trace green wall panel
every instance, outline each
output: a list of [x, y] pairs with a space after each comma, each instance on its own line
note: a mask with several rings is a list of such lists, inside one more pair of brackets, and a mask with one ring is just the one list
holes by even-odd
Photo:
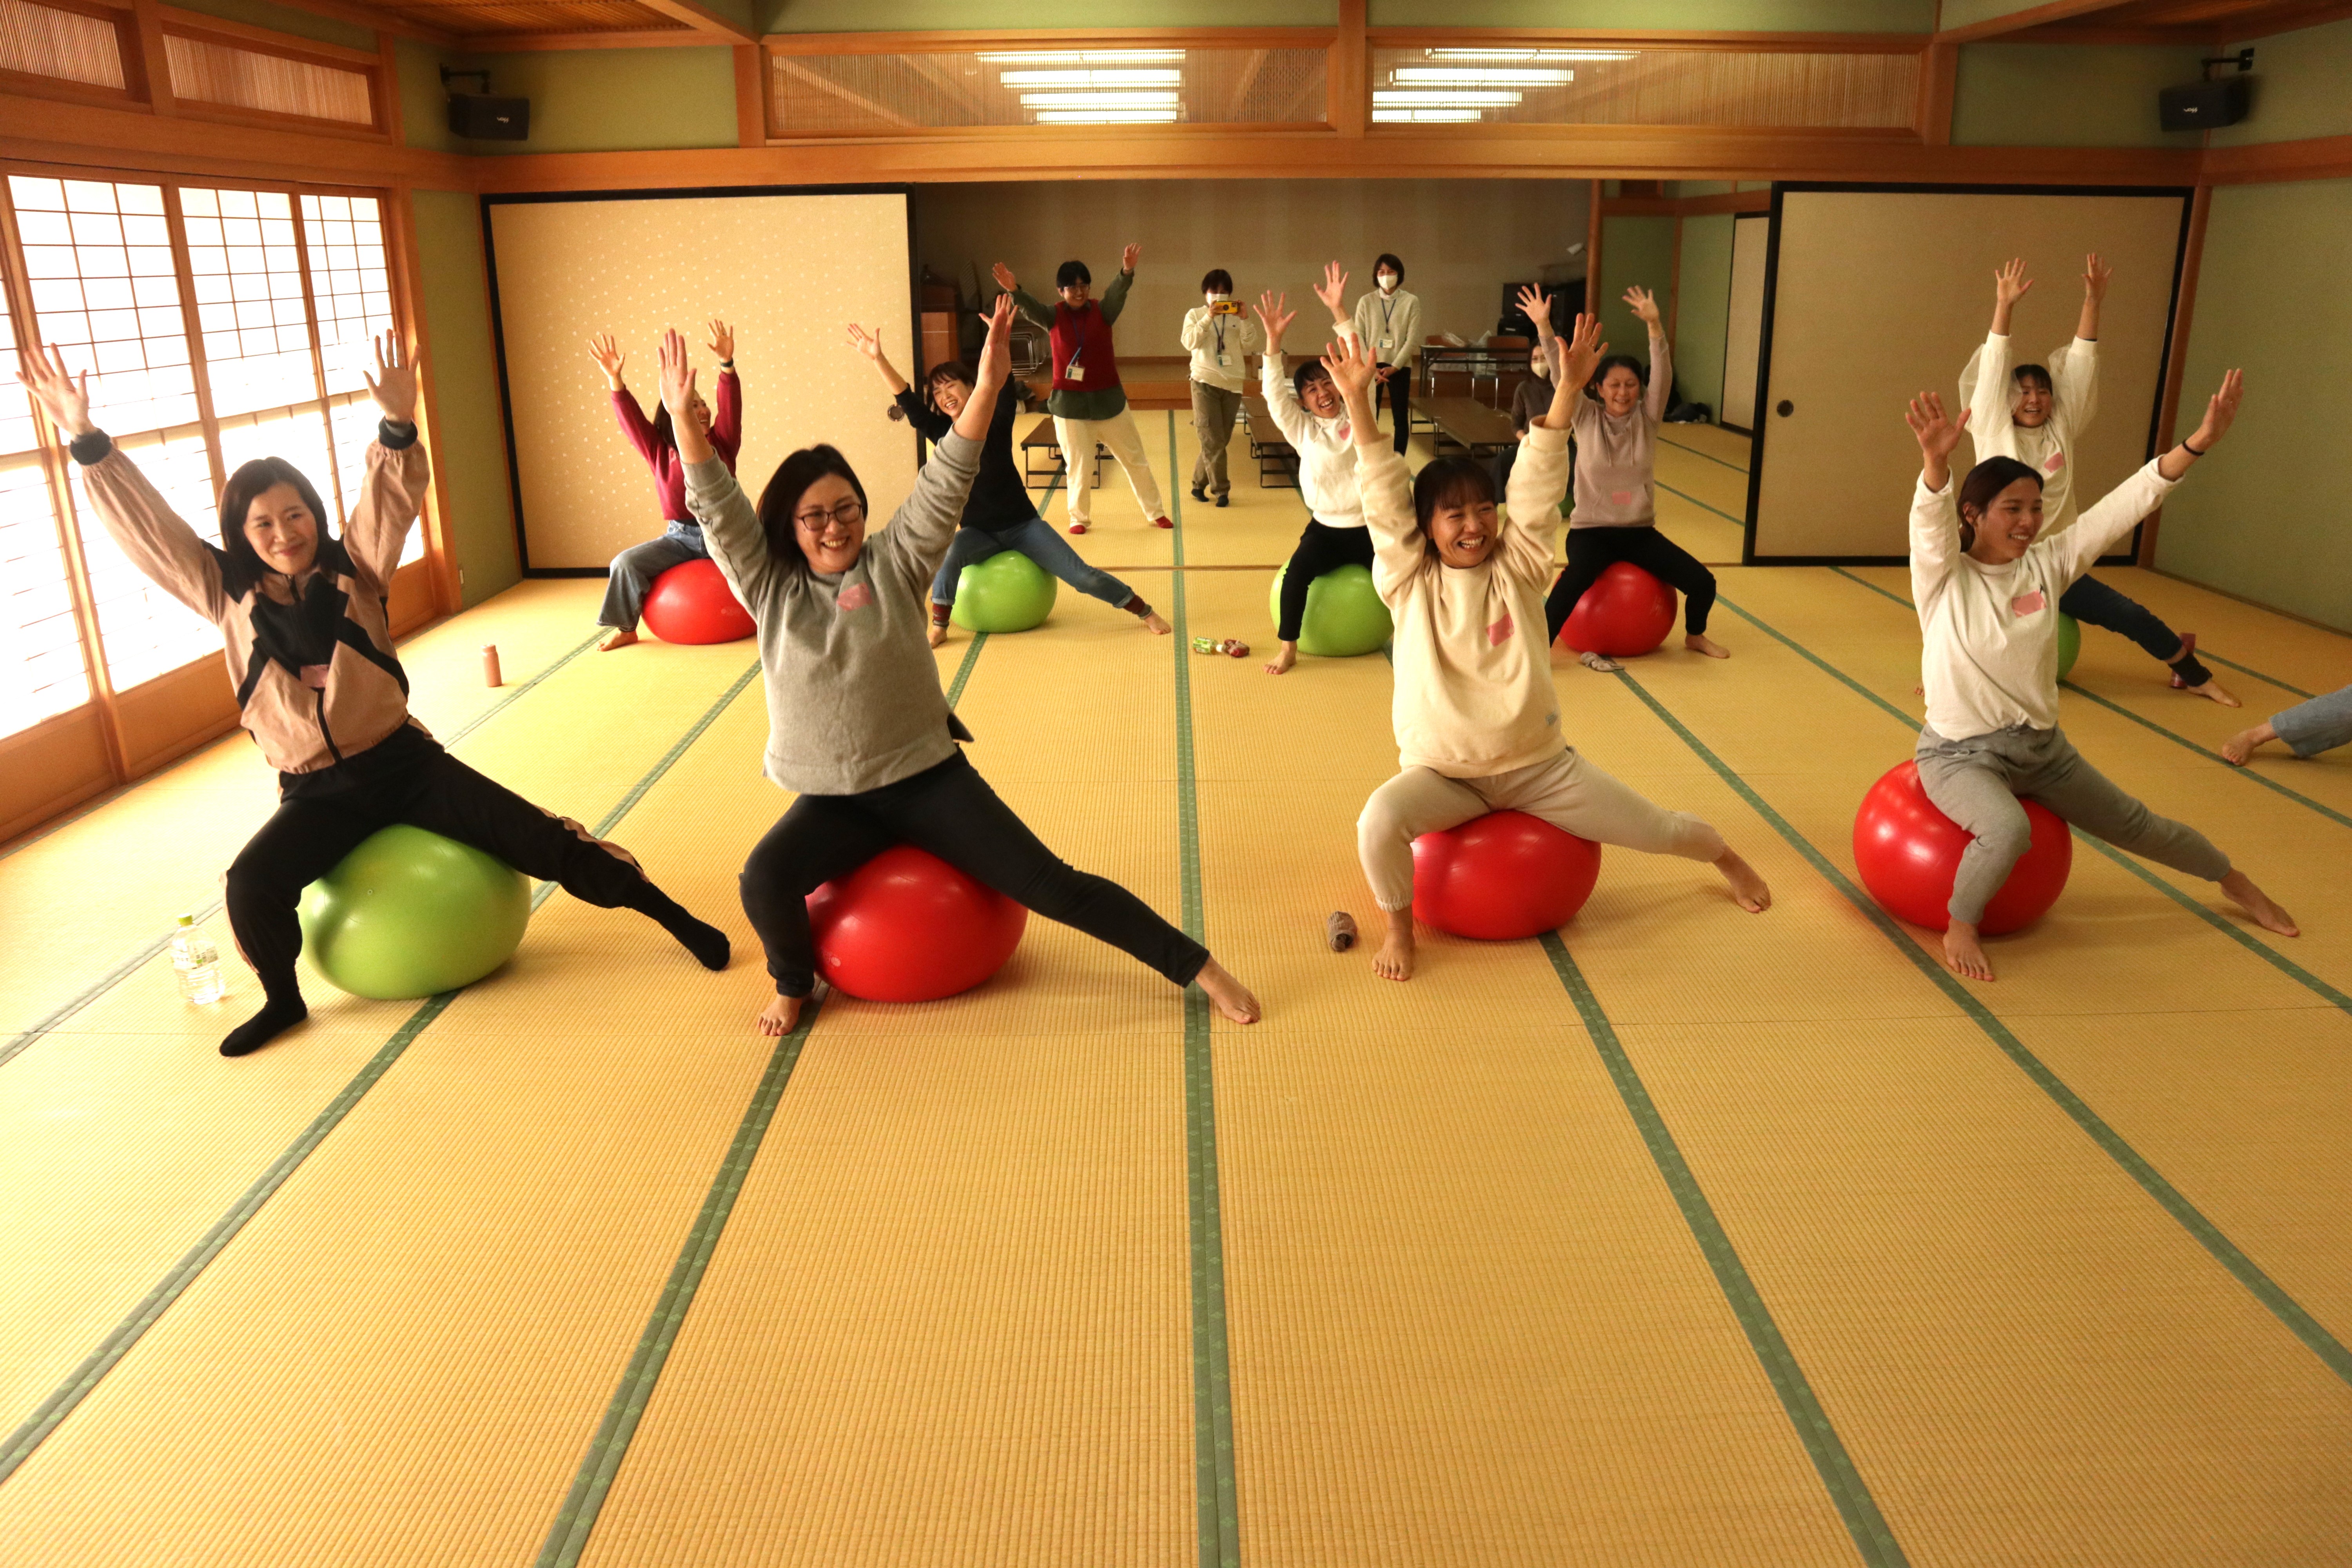
[[488, 286], [478, 199], [470, 194], [418, 190], [413, 195], [420, 265], [418, 279], [436, 418], [436, 440], [454, 552], [462, 574], [462, 601], [470, 605], [518, 582], [520, 576], [493, 351]]
[[2211, 144], [2220, 146], [2352, 134], [2352, 18], [2254, 41], [2256, 56], [2252, 109], [2246, 121], [2211, 132]]
[[1729, 213], [1687, 217], [1683, 220], [1678, 304], [1674, 343], [1677, 375], [1685, 396], [1720, 413], [1727, 345], [1728, 305], [1735, 219]]
[[2158, 127], [2158, 93], [2161, 88], [2196, 79], [2201, 50], [2196, 47], [1983, 44], [1962, 46], [1958, 64], [1952, 142], [1963, 145], [2200, 147], [2199, 132], [2165, 132]]

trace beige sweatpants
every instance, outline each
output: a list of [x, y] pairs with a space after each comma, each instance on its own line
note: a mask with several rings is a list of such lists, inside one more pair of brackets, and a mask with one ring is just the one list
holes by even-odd
[[1072, 524], [1090, 523], [1089, 498], [1094, 479], [1093, 453], [1098, 440], [1123, 468], [1148, 522], [1167, 514], [1164, 501], [1144, 450], [1143, 442], [1130, 409], [1123, 409], [1110, 419], [1094, 420], [1054, 419], [1056, 439], [1067, 460], [1068, 520]]
[[1422, 766], [1406, 769], [1372, 794], [1359, 819], [1360, 855], [1377, 901], [1385, 911], [1404, 909], [1412, 902], [1412, 840], [1421, 834], [1450, 828], [1493, 811], [1519, 810], [1580, 837], [1642, 851], [1712, 862], [1725, 852], [1725, 842], [1714, 827], [1690, 814], [1665, 811], [1582, 758], [1572, 749], [1564, 749], [1556, 758], [1528, 767], [1480, 778], [1451, 778]]

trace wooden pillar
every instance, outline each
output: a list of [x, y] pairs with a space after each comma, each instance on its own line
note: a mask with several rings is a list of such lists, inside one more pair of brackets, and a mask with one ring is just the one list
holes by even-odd
[[1915, 128], [1925, 145], [1937, 146], [1949, 145], [1954, 106], [1958, 45], [1934, 43], [1922, 51], [1918, 98]]
[[732, 49], [734, 68], [739, 145], [744, 147], [764, 146], [768, 136], [767, 89], [768, 67], [766, 50], [757, 44], [738, 45]]
[[1367, 18], [1368, 0], [1338, 0], [1338, 35], [1328, 52], [1327, 70], [1327, 116], [1334, 130], [1343, 137], [1362, 137], [1366, 132], [1369, 107]]
[[1590, 205], [1587, 246], [1588, 274], [1586, 283], [1584, 311], [1590, 314], [1599, 314], [1601, 285], [1601, 262], [1603, 223], [1602, 214], [1604, 182], [1599, 179], [1590, 181]]
[[[2208, 223], [2212, 186], [2200, 184], [2193, 192], [2179, 294], [2176, 303], [2160, 394], [2157, 448], [2159, 453], [2174, 445], [2193, 316], [2193, 309]], [[2140, 566], [2153, 566], [2162, 516], [2160, 508], [2141, 524], [2136, 560]]]

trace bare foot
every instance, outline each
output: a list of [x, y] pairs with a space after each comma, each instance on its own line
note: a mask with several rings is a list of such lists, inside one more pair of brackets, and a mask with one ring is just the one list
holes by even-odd
[[789, 1034], [795, 1028], [807, 998], [788, 997], [778, 993], [758, 1016], [756, 1026], [759, 1033], [764, 1037], [781, 1037]]
[[2288, 914], [2259, 889], [2241, 871], [2233, 869], [2221, 880], [2220, 886], [2224, 893], [2265, 930], [2288, 937], [2300, 936], [2299, 929]]
[[948, 630], [946, 626], [935, 623], [929, 626], [927, 635], [929, 647], [936, 648], [943, 647], [947, 639]]
[[1995, 979], [1992, 968], [1980, 945], [1976, 925], [1955, 919], [1950, 921], [1943, 941], [1945, 960], [1948, 968], [1964, 978], [1990, 982]]
[[2253, 728], [2242, 731], [2224, 742], [2221, 749], [2223, 756], [2231, 764], [2242, 766], [2248, 762], [2252, 752], [2261, 745], [2276, 741], [2278, 737], [2271, 724], [2266, 722]]
[[635, 644], [641, 639], [635, 631], [615, 628], [599, 642], [599, 651], [610, 651]]
[[1278, 645], [1277, 654], [1264, 666], [1265, 673], [1277, 676], [1286, 673], [1294, 667], [1297, 658], [1297, 644], [1293, 642], [1283, 642]]
[[2243, 706], [2240, 700], [2221, 687], [2216, 677], [2200, 685], [2184, 687], [2186, 690], [2205, 697], [2221, 706], [2233, 709]]
[[1749, 913], [1759, 913], [1770, 908], [1772, 899], [1768, 886], [1754, 868], [1728, 847], [1713, 862], [1730, 885], [1736, 900]]
[[1172, 626], [1158, 614], [1152, 611], [1142, 617], [1143, 624], [1156, 635], [1166, 636], [1172, 632]]
[[1255, 1024], [1263, 1015], [1262, 1006], [1251, 992], [1221, 966], [1214, 959], [1210, 958], [1194, 979], [1220, 1013], [1231, 1022], [1244, 1025]]
[[1716, 658], [1728, 658], [1730, 652], [1702, 633], [1687, 634], [1684, 643], [1687, 649]]
[[1411, 908], [1384, 911], [1387, 930], [1373, 960], [1374, 972], [1380, 977], [1401, 981], [1412, 979], [1415, 966], [1416, 948]]

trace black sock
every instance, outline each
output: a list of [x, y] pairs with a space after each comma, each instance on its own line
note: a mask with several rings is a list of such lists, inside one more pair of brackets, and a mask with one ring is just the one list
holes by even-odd
[[697, 918], [648, 881], [644, 886], [644, 892], [629, 906], [655, 920], [709, 970], [723, 970], [730, 959], [731, 946], [726, 932]]
[[267, 992], [261, 1010], [231, 1031], [218, 1047], [222, 1055], [234, 1058], [245, 1056], [261, 1047], [280, 1034], [308, 1018], [307, 1006], [298, 990], [290, 987], [283, 991]]

